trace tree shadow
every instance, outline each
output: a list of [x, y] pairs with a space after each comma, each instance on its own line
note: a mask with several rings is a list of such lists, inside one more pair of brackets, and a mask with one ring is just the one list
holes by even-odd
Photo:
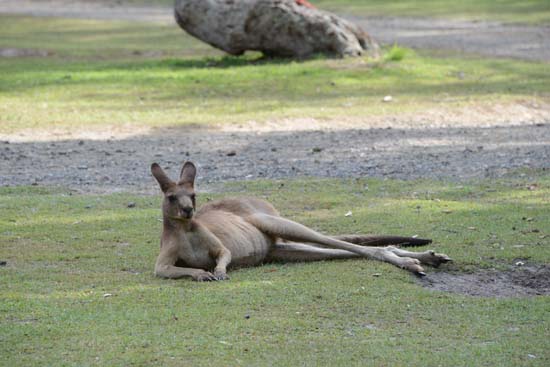
[[[396, 67], [383, 63], [351, 67], [343, 69], [323, 64], [307, 64], [307, 60], [276, 58], [267, 58], [258, 53], [248, 55], [215, 57], [154, 59], [120, 62], [107, 62], [88, 65], [53, 63], [43, 64], [50, 74], [28, 79], [28, 69], [12, 69], [0, 87], [2, 92], [30, 91], [44, 88], [69, 87], [77, 88], [69, 96], [67, 102], [83, 97], [80, 88], [89, 88], [95, 98], [87, 98], [91, 103], [95, 99], [102, 100], [102, 91], [120, 89], [117, 99], [133, 98], [131, 94], [150, 95], [149, 101], [186, 101], [193, 104], [193, 98], [206, 91], [210, 99], [215, 102], [217, 95], [223, 100], [219, 103], [228, 104], [234, 100], [287, 101], [292, 104], [298, 101], [314, 104], [342, 98], [360, 98], [392, 94], [407, 97], [438, 95], [474, 96], [488, 94], [512, 95], [544, 91], [548, 80], [547, 69], [539, 65], [521, 64], [510, 64], [505, 61], [482, 62], [482, 72], [461, 63], [456, 65], [456, 70], [467, 69], [461, 79], [439, 77], [435, 82], [427, 78], [424, 71], [411, 73], [408, 67]], [[256, 67], [253, 74], [248, 78], [231, 71], [250, 66]], [[166, 72], [179, 70], [183, 71], [169, 76]], [[446, 61], [433, 60], [435, 67]], [[193, 69], [202, 71], [199, 75], [192, 75]], [[113, 96], [108, 94], [104, 98], [114, 102]], [[214, 70], [213, 75], [205, 74], [204, 70]], [[285, 68], [290, 64], [298, 64], [297, 67]], [[337, 83], [340, 79], [344, 80], [342, 86]], [[162, 108], [145, 104], [149, 108]], [[201, 86], [194, 84], [200, 82]]]
[[181, 69], [192, 68], [202, 69], [209, 68], [216, 68], [223, 69], [235, 67], [240, 67], [254, 65], [282, 65], [297, 62], [301, 62], [310, 60], [315, 58], [306, 59], [302, 59], [278, 57], [267, 56], [262, 54], [259, 52], [249, 52], [242, 56], [236, 56], [226, 55], [219, 57], [211, 57], [191, 59], [169, 59], [161, 61], [158, 65], [174, 68], [183, 68]]

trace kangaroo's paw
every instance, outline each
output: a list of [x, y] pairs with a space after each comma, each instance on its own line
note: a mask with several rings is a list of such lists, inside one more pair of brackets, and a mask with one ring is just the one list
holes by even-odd
[[217, 280], [214, 274], [210, 273], [211, 272], [203, 271], [201, 270], [192, 276], [192, 279], [195, 281], [201, 282], [206, 281], [215, 281]]
[[226, 272], [224, 271], [219, 270], [215, 270], [214, 273], [215, 280], [221, 281], [222, 280], [228, 280], [230, 279]]

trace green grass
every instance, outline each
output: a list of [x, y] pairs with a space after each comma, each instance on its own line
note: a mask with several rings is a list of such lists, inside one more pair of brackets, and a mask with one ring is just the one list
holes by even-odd
[[[120, 194], [100, 196], [77, 195], [60, 188], [0, 188], [0, 259], [9, 263], [0, 269], [0, 352], [3, 365], [151, 365], [170, 366], [215, 364], [225, 366], [250, 365], [302, 365], [543, 366], [548, 365], [547, 333], [550, 323], [548, 316], [548, 296], [517, 299], [478, 298], [430, 291], [418, 286], [410, 275], [394, 266], [366, 260], [356, 260], [286, 265], [272, 265], [230, 272], [231, 281], [216, 283], [196, 283], [186, 280], [169, 281], [152, 277], [161, 226], [159, 197]], [[533, 263], [549, 263], [550, 254], [547, 230], [550, 226], [550, 176], [546, 173], [527, 178], [462, 184], [429, 181], [333, 180], [305, 180], [278, 182], [262, 181], [235, 183], [225, 187], [226, 195], [245, 193], [265, 197], [276, 204], [286, 216], [328, 233], [390, 233], [434, 237], [434, 248], [455, 258], [453, 269], [467, 271], [512, 263], [518, 257]], [[129, 201], [136, 202], [136, 208], [126, 208]], [[527, 188], [537, 182], [536, 191]], [[350, 209], [353, 217], [343, 216]]]
[[405, 57], [407, 53], [407, 49], [406, 49], [395, 44], [385, 53], [384, 58], [385, 61], [402, 61]]
[[89, 59], [95, 61], [125, 58], [138, 58], [143, 53], [151, 53], [163, 56], [187, 56], [208, 54], [213, 48], [188, 36], [176, 24], [161, 24], [142, 22], [114, 21], [56, 18], [48, 18], [17, 16], [0, 15], [0, 47], [33, 48], [50, 50], [57, 57], [65, 61]]
[[[458, 109], [474, 106], [490, 106], [495, 103], [547, 102], [550, 98], [550, 64], [500, 60], [449, 57], [435, 58], [409, 51], [404, 59], [391, 49], [385, 62], [359, 58], [339, 60], [318, 59], [301, 62], [282, 60], [258, 60], [259, 55], [254, 53], [243, 57], [225, 57], [185, 35], [173, 26], [151, 24], [14, 17], [0, 17], [0, 47], [44, 48], [53, 53], [49, 58], [0, 58], [0, 133], [13, 133], [26, 128], [48, 129], [58, 127], [75, 129], [109, 125], [166, 126], [190, 124], [237, 123], [307, 117], [322, 120], [346, 119], [354, 120], [387, 115], [397, 116], [441, 108]], [[395, 101], [390, 104], [381, 102], [384, 95], [392, 95]]]

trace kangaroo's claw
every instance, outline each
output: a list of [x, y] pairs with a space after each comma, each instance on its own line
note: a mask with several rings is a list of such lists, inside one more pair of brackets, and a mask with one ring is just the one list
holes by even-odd
[[437, 268], [438, 267], [442, 264], [445, 263], [454, 261], [450, 258], [450, 257], [444, 254], [436, 253], [433, 251], [429, 251], [429, 256], [428, 256], [424, 259], [422, 259], [422, 262]]
[[215, 280], [220, 281], [224, 280], [228, 280], [230, 279], [227, 274], [226, 272], [222, 271], [215, 271], [214, 274]]
[[194, 276], [193, 277], [192, 279], [199, 282], [208, 281], [213, 281], [217, 280], [215, 276], [212, 273], [204, 271]]

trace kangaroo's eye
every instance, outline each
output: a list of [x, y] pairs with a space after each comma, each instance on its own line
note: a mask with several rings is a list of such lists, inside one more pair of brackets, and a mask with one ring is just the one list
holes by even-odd
[[173, 203], [177, 201], [177, 196], [175, 195], [170, 195], [169, 194], [168, 199], [171, 203]]
[[191, 194], [190, 197], [192, 200], [195, 200], [196, 196], [195, 194]]

